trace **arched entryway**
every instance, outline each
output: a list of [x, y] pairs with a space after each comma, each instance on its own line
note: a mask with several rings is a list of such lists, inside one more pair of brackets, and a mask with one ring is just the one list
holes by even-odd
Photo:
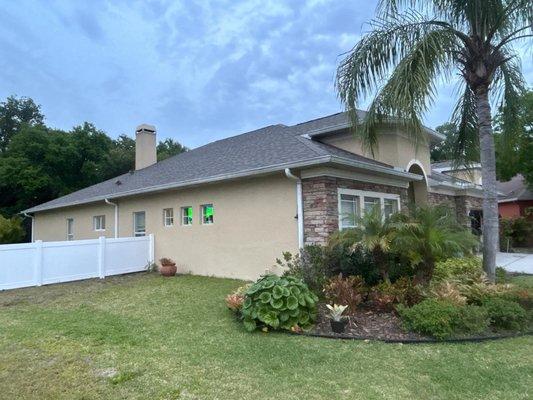
[[410, 204], [423, 205], [427, 204], [428, 190], [427, 179], [426, 174], [420, 162], [413, 160], [408, 164], [407, 169], [408, 172], [414, 174], [421, 175], [423, 179], [418, 181], [413, 181], [409, 183], [408, 192], [408, 199]]

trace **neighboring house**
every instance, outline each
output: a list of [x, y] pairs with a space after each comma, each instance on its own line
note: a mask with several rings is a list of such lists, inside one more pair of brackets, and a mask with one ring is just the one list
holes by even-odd
[[523, 216], [527, 216], [533, 220], [533, 191], [529, 188], [522, 175], [518, 174], [510, 180], [506, 182], [498, 182], [498, 190], [502, 195], [499, 200], [499, 215], [503, 218], [517, 218]]
[[431, 170], [429, 144], [444, 138], [436, 132], [427, 128], [428, 143], [416, 147], [404, 130], [392, 122], [383, 126], [375, 156], [369, 154], [349, 130], [350, 126], [346, 113], [339, 113], [292, 126], [274, 125], [211, 143], [157, 163], [155, 128], [149, 125], [140, 125], [136, 132], [136, 170], [27, 210], [34, 216], [34, 238], [48, 241], [154, 234], [156, 258], [172, 257], [183, 270], [198, 274], [254, 279], [271, 267], [284, 250], [295, 252], [305, 244], [324, 244], [330, 234], [336, 230], [354, 226], [353, 214], [360, 214], [370, 207], [378, 204], [386, 215], [406, 208], [411, 200], [420, 204], [444, 203], [453, 207], [462, 223], [470, 224], [469, 216], [472, 210], [480, 208], [480, 187]]

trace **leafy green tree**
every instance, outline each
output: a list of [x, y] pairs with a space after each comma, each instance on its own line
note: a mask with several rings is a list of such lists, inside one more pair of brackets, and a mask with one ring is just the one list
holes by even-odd
[[431, 148], [431, 161], [434, 162], [451, 160], [453, 157], [453, 144], [458, 134], [458, 130], [455, 124], [449, 122], [435, 128], [435, 130], [445, 136], [444, 140], [435, 144]]
[[[454, 159], [459, 163], [471, 160], [473, 154], [480, 153], [484, 193], [483, 212], [484, 268], [490, 279], [494, 280], [496, 254], [498, 247], [498, 214], [495, 151], [491, 119], [490, 96], [501, 99], [502, 110], [510, 111], [508, 105], [514, 104], [522, 93], [524, 85], [518, 57], [512, 46], [516, 40], [532, 37], [533, 8], [530, 0], [380, 0], [376, 18], [371, 24], [372, 30], [364, 36], [340, 64], [337, 73], [337, 87], [340, 98], [350, 112], [356, 132], [367, 149], [374, 150], [378, 142], [378, 125], [391, 118], [397, 119], [406, 129], [416, 144], [426, 140], [421, 120], [423, 114], [428, 111], [436, 95], [436, 84], [440, 78], [451, 79], [455, 76], [461, 76], [462, 93], [452, 118], [459, 129], [454, 145]], [[362, 100], [369, 95], [373, 95], [365, 120], [360, 125], [355, 110]], [[515, 115], [506, 112], [506, 120], [512, 121]]]
[[20, 131], [21, 127], [25, 124], [33, 126], [43, 124], [44, 117], [41, 111], [40, 106], [35, 104], [31, 98], [10, 96], [5, 101], [0, 103], [0, 153], [4, 151], [15, 134]]
[[393, 218], [397, 221], [395, 225], [396, 231], [392, 246], [399, 254], [406, 254], [416, 271], [416, 280], [421, 283], [427, 283], [431, 280], [436, 262], [450, 258], [470, 254], [478, 242], [476, 237], [470, 232], [458, 223], [453, 211], [443, 206], [435, 207], [414, 207], [409, 215], [398, 214]]
[[22, 226], [22, 222], [19, 217], [15, 217], [8, 219], [0, 215], [0, 244], [18, 243], [22, 241], [25, 235], [25, 232]]
[[158, 161], [161, 161], [172, 156], [188, 151], [188, 148], [182, 145], [178, 142], [170, 138], [168, 138], [163, 141], [160, 141], [157, 146], [157, 157]]
[[[504, 110], [500, 109], [495, 119], [496, 164], [498, 179], [506, 181], [520, 173], [524, 176], [529, 185], [533, 185], [533, 91], [529, 90], [522, 95], [515, 104], [506, 105]], [[505, 117], [510, 113], [515, 113], [516, 117], [510, 120]]]

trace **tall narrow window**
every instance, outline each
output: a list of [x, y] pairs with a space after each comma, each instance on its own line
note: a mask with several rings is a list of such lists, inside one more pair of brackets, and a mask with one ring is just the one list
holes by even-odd
[[146, 232], [146, 219], [144, 210], [139, 212], [134, 212], [133, 217], [134, 221], [134, 232], [133, 232], [135, 237], [141, 236], [145, 236]]
[[67, 240], [69, 241], [74, 240], [74, 219], [72, 218], [67, 218]]
[[386, 219], [395, 213], [398, 212], [398, 199], [384, 199], [384, 209], [383, 213]]
[[163, 210], [163, 223], [165, 227], [169, 227], [173, 225], [174, 223], [174, 217], [173, 210], [172, 208], [168, 208]]
[[350, 195], [346, 194], [341, 194], [340, 207], [340, 224], [341, 229], [352, 228], [356, 226], [356, 219], [360, 216], [359, 203], [359, 196]]
[[193, 219], [193, 208], [189, 206], [181, 207], [181, 211], [182, 225], [186, 226], [191, 225], [192, 225]]
[[94, 216], [93, 219], [93, 229], [96, 231], [104, 231], [105, 229], [105, 215], [100, 215], [98, 216]]
[[213, 224], [214, 222], [214, 208], [212, 204], [205, 204], [201, 206], [202, 224], [206, 225]]

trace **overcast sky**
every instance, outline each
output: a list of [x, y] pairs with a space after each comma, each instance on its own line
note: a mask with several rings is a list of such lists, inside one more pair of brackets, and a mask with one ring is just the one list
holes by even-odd
[[[159, 138], [171, 137], [190, 147], [275, 123], [291, 124], [342, 111], [334, 91], [334, 76], [339, 57], [356, 43], [374, 13], [376, 0], [246, 1], [99, 1], [44, 1], [3, 1], [0, 16], [0, 99], [12, 94], [31, 97], [42, 106], [49, 126], [66, 129], [88, 120], [114, 137], [124, 132], [132, 136], [136, 125], [147, 122], [157, 126]], [[453, 84], [441, 86], [441, 94], [431, 113], [426, 118], [427, 125], [434, 127], [446, 121], [453, 106]], [[522, 62], [529, 83], [533, 82], [533, 69], [530, 57]]]

